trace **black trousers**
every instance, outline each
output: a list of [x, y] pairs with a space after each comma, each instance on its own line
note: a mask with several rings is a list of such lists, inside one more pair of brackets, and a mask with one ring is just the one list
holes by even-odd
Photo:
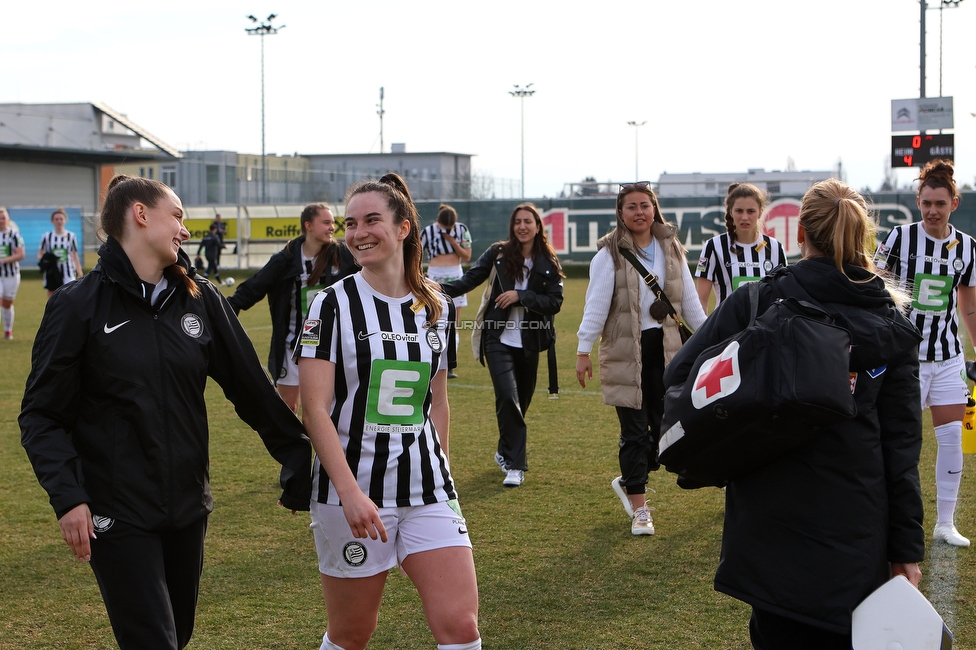
[[184, 528], [163, 532], [150, 532], [116, 520], [108, 530], [96, 533], [97, 539], [91, 540], [91, 565], [99, 586], [117, 642], [122, 650], [180, 650], [188, 644], [192, 633], [202, 571], [204, 542], [207, 525], [207, 516]]
[[489, 337], [485, 344], [485, 357], [494, 388], [497, 421], [499, 432], [498, 452], [504, 459], [509, 469], [527, 470], [526, 448], [527, 438], [527, 431], [524, 417], [530, 404], [535, 389], [539, 357], [538, 352], [530, 352], [503, 344], [493, 337]]
[[755, 650], [852, 650], [852, 635], [835, 633], [766, 611], [754, 608], [750, 622], [750, 637]]
[[641, 373], [642, 405], [640, 409], [616, 407], [620, 430], [618, 459], [621, 471], [621, 484], [628, 494], [645, 494], [649, 471], [658, 470], [657, 454], [663, 416], [665, 387], [663, 381], [664, 367], [663, 328], [651, 328], [641, 332], [641, 351], [642, 369]]
[[205, 272], [205, 277], [209, 278], [212, 272], [219, 282], [220, 277], [219, 272], [219, 254], [213, 257], [207, 256], [207, 268]]

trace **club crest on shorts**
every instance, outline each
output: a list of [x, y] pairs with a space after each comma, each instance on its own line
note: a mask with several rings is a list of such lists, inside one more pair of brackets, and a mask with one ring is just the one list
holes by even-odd
[[202, 320], [199, 316], [191, 312], [192, 313], [185, 313], [181, 320], [181, 326], [184, 333], [192, 338], [199, 338], [203, 334], [204, 328]]
[[700, 409], [709, 404], [736, 391], [741, 384], [738, 355], [739, 347], [738, 341], [732, 341], [719, 355], [708, 360], [702, 364], [695, 379], [694, 388], [691, 394], [692, 402], [696, 409]]
[[299, 344], [304, 345], [319, 346], [321, 335], [321, 320], [317, 319], [307, 319], [303, 324]]
[[344, 561], [351, 566], [356, 567], [360, 566], [365, 563], [367, 556], [367, 551], [365, 546], [359, 542], [354, 541], [346, 544], [343, 548], [342, 554]]
[[103, 533], [109, 530], [115, 524], [115, 519], [109, 517], [98, 515], [92, 515], [93, 526], [96, 533]]

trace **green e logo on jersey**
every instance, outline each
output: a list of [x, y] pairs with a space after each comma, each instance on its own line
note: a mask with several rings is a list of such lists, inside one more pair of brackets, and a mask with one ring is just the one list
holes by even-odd
[[918, 310], [929, 311], [945, 311], [948, 307], [952, 285], [952, 279], [948, 277], [928, 274], [917, 274], [915, 278], [912, 307]]
[[430, 364], [421, 362], [377, 359], [372, 362], [366, 412], [367, 422], [389, 424], [414, 425], [423, 423], [424, 419], [423, 407], [426, 397], [430, 379]]
[[733, 291], [739, 288], [743, 284], [750, 282], [755, 282], [761, 280], [761, 278], [757, 277], [738, 276], [732, 278], [732, 285]]

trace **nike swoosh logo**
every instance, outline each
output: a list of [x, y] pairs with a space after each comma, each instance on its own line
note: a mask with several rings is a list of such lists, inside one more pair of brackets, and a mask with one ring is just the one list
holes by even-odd
[[958, 470], [960, 471], [954, 471], [956, 472], [951, 471], [947, 471], [948, 474], [957, 474], [961, 473], [962, 470]]
[[464, 535], [468, 533], [467, 529], [462, 527], [459, 527], [458, 530], [459, 534]]
[[378, 332], [369, 333], [359, 332], [358, 335], [358, 339], [361, 341], [365, 340], [370, 337], [374, 335], [380, 333]]
[[109, 334], [113, 332], [124, 325], [131, 321], [127, 320], [112, 327], [109, 327], [107, 323], [104, 326], [104, 333]]

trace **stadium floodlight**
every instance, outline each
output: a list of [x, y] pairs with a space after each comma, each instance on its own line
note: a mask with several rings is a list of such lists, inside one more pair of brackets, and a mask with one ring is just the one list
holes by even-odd
[[525, 199], [524, 142], [524, 99], [533, 95], [537, 91], [529, 89], [535, 84], [530, 82], [523, 89], [517, 84], [514, 85], [515, 90], [508, 93], [514, 97], [519, 97], [521, 105], [521, 179], [520, 190], [521, 198]]
[[245, 28], [248, 35], [257, 35], [261, 37], [261, 151], [262, 165], [261, 188], [261, 202], [266, 204], [266, 175], [265, 124], [265, 92], [264, 69], [264, 35], [276, 35], [286, 25], [273, 26], [272, 22], [278, 15], [273, 13], [268, 16], [265, 22], [260, 21], [252, 14], [246, 17], [253, 23], [258, 23], [255, 27]]

